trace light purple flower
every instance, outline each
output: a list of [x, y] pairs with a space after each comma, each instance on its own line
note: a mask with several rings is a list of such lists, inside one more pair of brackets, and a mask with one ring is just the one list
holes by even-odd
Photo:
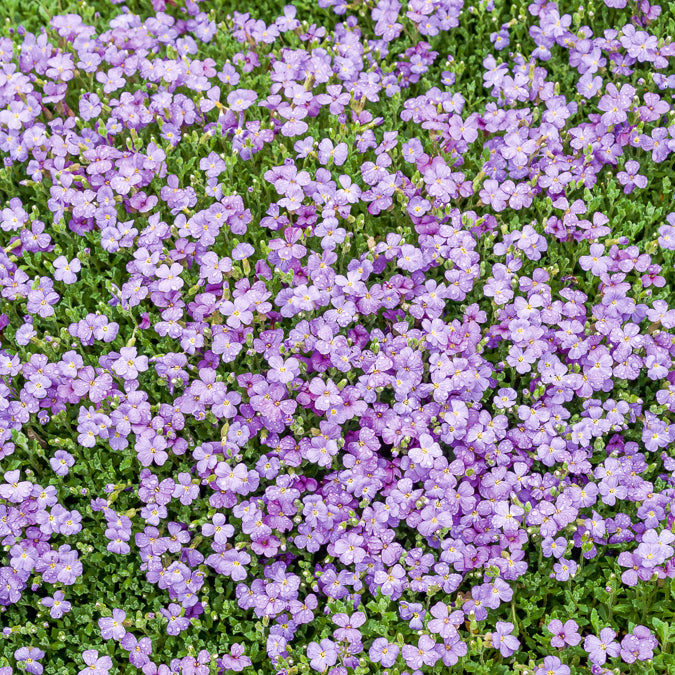
[[255, 91], [247, 89], [236, 89], [228, 94], [227, 101], [229, 107], [236, 112], [242, 112], [254, 104], [258, 96]]
[[391, 643], [385, 638], [376, 638], [370, 648], [368, 653], [371, 660], [375, 663], [380, 663], [385, 668], [391, 667], [396, 662], [401, 648], [396, 643]]
[[26, 646], [18, 648], [14, 653], [14, 658], [18, 661], [23, 661], [25, 665], [25, 670], [34, 675], [40, 675], [43, 671], [43, 666], [39, 661], [45, 656], [45, 652], [35, 647], [24, 647]]
[[545, 656], [543, 663], [535, 672], [535, 675], [570, 675], [570, 669], [567, 665], [563, 664], [557, 656]]
[[310, 666], [315, 670], [322, 673], [329, 667], [336, 664], [338, 655], [336, 645], [332, 640], [326, 639], [322, 639], [320, 643], [314, 642], [310, 642], [307, 647], [307, 655], [310, 660]]
[[138, 356], [136, 347], [124, 347], [120, 349], [119, 358], [113, 363], [112, 368], [119, 376], [126, 380], [137, 379], [139, 372], [145, 372], [148, 368], [148, 357], [143, 355]]
[[615, 641], [616, 636], [616, 632], [607, 626], [600, 631], [600, 636], [590, 635], [586, 636], [583, 647], [589, 656], [589, 660], [593, 663], [600, 666], [604, 664], [608, 658], [612, 658], [618, 656], [621, 650], [620, 644]]
[[83, 651], [82, 657], [87, 667], [81, 670], [78, 675], [106, 675], [112, 667], [112, 660], [108, 655], [100, 657], [98, 655], [98, 650], [93, 649]]
[[243, 645], [239, 643], [234, 643], [230, 648], [230, 654], [224, 654], [222, 658], [222, 664], [225, 668], [226, 671], [230, 670], [235, 672], [239, 672], [251, 665], [251, 661], [249, 657], [245, 655], [245, 650]]
[[324, 138], [319, 142], [318, 151], [318, 159], [320, 163], [325, 165], [329, 163], [331, 159], [336, 166], [342, 166], [346, 161], [348, 154], [348, 147], [346, 143], [342, 142], [335, 147], [330, 139]]
[[520, 646], [520, 642], [516, 637], [511, 634], [514, 629], [514, 625], [509, 622], [505, 622], [497, 621], [495, 630], [492, 634], [492, 645], [495, 649], [499, 649], [502, 656], [507, 657], [513, 654]]
[[246, 242], [242, 242], [237, 245], [232, 251], [231, 255], [233, 260], [243, 260], [252, 256], [255, 252], [254, 247], [250, 244]]
[[71, 454], [64, 450], [57, 450], [54, 455], [50, 460], [50, 465], [56, 474], [63, 477], [69, 473], [69, 468], [74, 465], [75, 461]]
[[122, 639], [126, 633], [126, 630], [123, 625], [126, 618], [126, 614], [123, 610], [115, 608], [112, 612], [112, 617], [104, 617], [99, 619], [98, 623], [101, 633], [101, 637], [106, 640], [113, 639], [118, 641]]
[[54, 278], [59, 281], [62, 281], [66, 284], [74, 284], [77, 280], [77, 274], [81, 268], [81, 264], [78, 258], [73, 258], [69, 263], [65, 256], [60, 256], [54, 260]]
[[59, 619], [59, 618], [70, 611], [72, 607], [71, 603], [65, 599], [65, 592], [59, 590], [54, 593], [53, 597], [46, 597], [41, 599], [41, 604], [46, 607], [50, 608], [50, 616], [55, 619]]
[[576, 646], [581, 641], [581, 637], [578, 632], [578, 624], [572, 619], [567, 620], [564, 624], [559, 619], [554, 619], [548, 623], [547, 629], [554, 635], [551, 639], [551, 646], [558, 648], [563, 648], [567, 646]]

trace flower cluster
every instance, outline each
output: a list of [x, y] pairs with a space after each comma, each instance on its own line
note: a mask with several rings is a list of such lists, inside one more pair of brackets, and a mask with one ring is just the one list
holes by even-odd
[[[217, 3], [153, 1], [150, 16], [123, 10], [100, 32], [77, 14], [56, 15], [39, 35], [21, 29], [0, 41], [0, 142], [5, 174], [22, 189], [1, 209], [0, 349], [0, 532], [6, 553], [0, 572], [0, 601], [6, 616], [39, 615], [44, 643], [21, 644], [12, 659], [38, 675], [47, 652], [77, 649], [46, 629], [86, 614], [86, 641], [76, 656], [84, 674], [106, 675], [114, 666], [160, 675], [239, 671], [348, 673], [395, 668], [417, 673], [481, 661], [484, 674], [526, 664], [539, 675], [569, 675], [581, 660], [591, 671], [667, 657], [668, 626], [648, 614], [650, 601], [675, 574], [672, 500], [675, 496], [675, 301], [672, 296], [675, 214], [666, 212], [675, 142], [668, 69], [675, 45], [660, 32], [660, 8], [641, 0], [635, 15], [623, 14], [624, 2], [606, 0], [604, 12], [624, 22], [621, 28], [603, 28], [581, 7], [571, 16], [554, 2], [536, 0], [509, 22], [491, 0], [466, 8], [462, 0], [369, 0], [356, 8], [342, 0], [319, 0], [327, 25], [301, 23], [294, 5], [270, 21], [237, 12], [216, 23]], [[470, 74], [464, 61], [438, 51], [467, 26], [483, 31]], [[538, 585], [556, 599], [548, 610], [527, 602]], [[110, 572], [122, 593], [93, 599]], [[139, 590], [129, 594], [117, 567], [127, 565]], [[616, 598], [646, 588], [639, 610]], [[556, 78], [555, 62], [565, 61], [563, 88]]]

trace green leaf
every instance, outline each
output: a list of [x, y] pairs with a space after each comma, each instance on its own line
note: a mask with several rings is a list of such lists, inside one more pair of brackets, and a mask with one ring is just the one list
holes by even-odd
[[652, 618], [652, 623], [657, 634], [659, 638], [660, 643], [665, 646], [669, 644], [669, 638], [671, 631], [670, 624], [658, 618]]
[[602, 628], [600, 622], [600, 618], [597, 609], [593, 608], [591, 612], [591, 616], [590, 619], [592, 627], [597, 636], [600, 632]]

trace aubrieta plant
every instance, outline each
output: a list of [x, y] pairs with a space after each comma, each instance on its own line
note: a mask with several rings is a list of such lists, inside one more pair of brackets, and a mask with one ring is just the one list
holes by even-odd
[[635, 0], [572, 2], [489, 0], [320, 0], [284, 6], [246, 2], [229, 13], [217, 0], [160, 0], [101, 3], [65, 2], [43, 25], [7, 23], [0, 44], [0, 504], [0, 673], [202, 675], [236, 672], [284, 675], [428, 675], [436, 673], [495, 675], [659, 675], [675, 672], [675, 272], [675, 212], [670, 212], [675, 145], [673, 9]]

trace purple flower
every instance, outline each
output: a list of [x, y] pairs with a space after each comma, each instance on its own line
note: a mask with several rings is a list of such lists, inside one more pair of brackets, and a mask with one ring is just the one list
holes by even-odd
[[375, 663], [380, 663], [385, 668], [391, 667], [396, 662], [401, 648], [396, 643], [391, 643], [385, 638], [376, 638], [370, 648], [368, 653], [371, 660]]
[[492, 634], [492, 645], [495, 649], [499, 649], [502, 656], [507, 657], [513, 654], [520, 646], [520, 642], [516, 637], [511, 634], [514, 629], [514, 625], [509, 622], [505, 622], [497, 621], [495, 630]]
[[543, 663], [535, 672], [535, 675], [570, 675], [570, 669], [567, 665], [563, 664], [557, 656], [545, 656]]
[[598, 91], [601, 89], [603, 82], [602, 77], [598, 75], [595, 75], [588, 70], [577, 82], [577, 91], [583, 96], [588, 99], [592, 98], [597, 95]]
[[310, 660], [310, 666], [315, 670], [319, 672], [323, 672], [329, 667], [333, 666], [337, 661], [338, 654], [336, 646], [334, 642], [328, 639], [322, 639], [320, 643], [310, 642], [307, 647], [307, 655]]
[[643, 661], [649, 660], [653, 658], [653, 650], [658, 646], [658, 642], [647, 627], [639, 625], [634, 628], [632, 632], [625, 635], [621, 642], [621, 656], [623, 661], [627, 663], [633, 663], [638, 660]]
[[572, 560], [568, 560], [564, 558], [560, 558], [560, 560], [553, 565], [554, 574], [549, 575], [559, 581], [566, 581], [576, 574], [576, 571], [578, 566], [576, 562]]
[[608, 127], [626, 121], [627, 117], [627, 112], [632, 104], [632, 99], [636, 92], [635, 88], [628, 84], [623, 84], [620, 91], [613, 83], [609, 83], [606, 89], [606, 93], [600, 100], [597, 107], [605, 113], [602, 116], [602, 123]]
[[446, 603], [442, 602], [438, 602], [431, 608], [430, 612], [434, 619], [428, 622], [428, 627], [429, 631], [436, 633], [445, 641], [452, 639], [458, 636], [457, 625], [463, 622], [463, 615], [460, 611], [450, 612]]
[[255, 253], [254, 247], [250, 244], [246, 242], [242, 242], [235, 247], [232, 251], [232, 260], [243, 260], [249, 257]]
[[150, 662], [149, 656], [152, 652], [152, 642], [150, 638], [144, 637], [139, 640], [131, 633], [126, 633], [120, 642], [120, 646], [124, 649], [129, 652], [129, 659], [130, 663], [140, 669], [145, 665]]
[[112, 369], [121, 377], [126, 380], [132, 380], [138, 377], [139, 372], [145, 372], [148, 368], [148, 357], [143, 355], [138, 357], [136, 347], [122, 347], [119, 356], [112, 365]]
[[576, 646], [581, 641], [581, 637], [578, 632], [578, 624], [572, 619], [567, 620], [564, 624], [558, 619], [551, 620], [546, 628], [553, 634], [551, 641], [551, 646], [558, 648], [563, 648], [567, 646]]
[[284, 104], [278, 108], [278, 114], [286, 120], [282, 126], [280, 131], [283, 136], [290, 137], [298, 136], [303, 134], [308, 130], [308, 126], [304, 119], [307, 115], [307, 110], [299, 106], [292, 106], [288, 104]]
[[98, 657], [98, 650], [92, 649], [90, 650], [86, 650], [82, 653], [82, 657], [87, 667], [81, 670], [78, 675], [106, 675], [112, 667], [112, 659], [108, 656]]
[[27, 295], [27, 311], [31, 314], [37, 314], [43, 318], [54, 315], [54, 311], [53, 307], [60, 299], [58, 294], [54, 292], [51, 288], [46, 286], [45, 288], [38, 288], [29, 291]]
[[586, 256], [581, 256], [579, 259], [579, 264], [583, 270], [590, 270], [593, 275], [599, 276], [607, 271], [609, 262], [609, 259], [603, 255], [605, 248], [602, 244], [592, 244], [590, 248], [590, 255]]
[[283, 384], [287, 384], [300, 374], [299, 361], [295, 358], [284, 359], [283, 357], [276, 355], [271, 355], [268, 360], [270, 368], [266, 378], [271, 382], [279, 382]]
[[168, 443], [165, 437], [157, 434], [149, 433], [138, 437], [135, 447], [137, 454], [138, 461], [145, 467], [151, 466], [154, 462], [157, 466], [162, 466], [168, 458], [168, 454], [166, 450]]
[[50, 460], [50, 465], [55, 473], [59, 476], [64, 476], [68, 474], [69, 468], [74, 465], [75, 461], [72, 455], [66, 451], [62, 450], [57, 450], [54, 455]]
[[409, 668], [420, 669], [423, 665], [434, 666], [440, 657], [439, 653], [436, 650], [436, 644], [433, 638], [426, 634], [422, 634], [418, 639], [418, 646], [408, 645], [404, 645], [402, 649], [402, 654]]
[[621, 646], [615, 641], [616, 635], [615, 631], [608, 627], [600, 630], [600, 636], [590, 635], [586, 636], [583, 647], [588, 654], [591, 662], [597, 665], [602, 665], [606, 662], [607, 658], [612, 658], [618, 656], [621, 650]]
[[120, 609], [113, 609], [112, 613], [112, 617], [106, 617], [98, 619], [98, 623], [101, 633], [101, 637], [106, 640], [113, 639], [118, 641], [122, 639], [126, 633], [126, 630], [123, 625], [126, 618], [126, 613]]
[[181, 606], [175, 603], [171, 603], [167, 608], [161, 608], [160, 612], [168, 621], [166, 630], [168, 635], [178, 635], [190, 626], [190, 620], [186, 617], [181, 615], [182, 610]]
[[423, 628], [424, 624], [424, 619], [426, 615], [426, 611], [420, 603], [404, 603], [406, 602], [400, 604], [399, 612], [402, 619], [409, 621], [409, 625], [412, 630], [419, 630]]
[[24, 662], [26, 671], [35, 675], [40, 675], [43, 671], [43, 666], [38, 662], [46, 655], [43, 651], [34, 647], [21, 647], [14, 652], [14, 657], [17, 661]]
[[230, 648], [230, 653], [222, 656], [221, 662], [226, 671], [230, 670], [235, 672], [239, 672], [245, 668], [251, 665], [251, 661], [249, 657], [245, 655], [245, 651], [244, 646], [239, 643], [234, 643]]
[[339, 642], [346, 641], [352, 644], [360, 644], [361, 638], [361, 632], [358, 628], [366, 622], [366, 617], [364, 613], [358, 611], [350, 616], [344, 613], [340, 613], [333, 615], [332, 620], [339, 627], [332, 633], [335, 640]]
[[62, 281], [66, 284], [74, 284], [77, 280], [77, 274], [81, 268], [81, 264], [78, 258], [73, 258], [69, 263], [64, 256], [60, 256], [55, 259], [53, 264], [55, 269], [54, 278], [59, 281]]
[[211, 152], [208, 156], [201, 159], [199, 165], [200, 169], [204, 170], [207, 177], [211, 178], [219, 176], [227, 167], [225, 162], [216, 152]]
[[630, 160], [626, 162], [624, 170], [617, 174], [617, 178], [620, 184], [624, 186], [624, 193], [629, 194], [633, 191], [635, 187], [644, 188], [648, 185], [648, 181], [646, 177], [638, 173], [641, 165], [636, 161]]
[[342, 142], [335, 147], [330, 139], [324, 138], [319, 142], [318, 149], [318, 159], [321, 164], [325, 165], [329, 163], [331, 159], [336, 166], [342, 166], [346, 161], [348, 154], [348, 147], [346, 143]]
[[419, 439], [420, 447], [413, 447], [408, 452], [408, 456], [421, 467], [429, 469], [434, 465], [434, 459], [442, 456], [442, 451], [440, 447], [429, 434], [422, 434]]
[[50, 608], [50, 616], [55, 619], [58, 619], [71, 610], [72, 606], [70, 602], [65, 599], [65, 593], [59, 590], [54, 593], [53, 597], [46, 597], [41, 599], [41, 604], [46, 607]]
[[406, 576], [405, 571], [401, 565], [397, 563], [387, 573], [383, 570], [376, 570], [374, 577], [375, 583], [380, 586], [383, 594], [388, 595], [394, 600], [398, 599], [401, 596], [404, 585], [404, 580]]
[[30, 495], [32, 491], [32, 483], [28, 481], [20, 481], [20, 470], [16, 469], [4, 473], [3, 476], [6, 482], [0, 485], [0, 497], [14, 503], [20, 503]]
[[354, 532], [350, 532], [345, 536], [337, 540], [334, 546], [335, 553], [343, 564], [348, 565], [360, 563], [366, 555], [366, 550], [361, 546], [363, 543], [363, 537]]
[[180, 276], [184, 270], [183, 266], [178, 263], [172, 263], [170, 266], [166, 264], [161, 265], [156, 271], [156, 276], [159, 280], [157, 286], [159, 290], [165, 293], [173, 291], [179, 290], [184, 286], [184, 281]]
[[258, 96], [255, 91], [246, 89], [236, 89], [228, 94], [227, 101], [229, 107], [236, 112], [242, 112], [251, 106], [256, 100]]

